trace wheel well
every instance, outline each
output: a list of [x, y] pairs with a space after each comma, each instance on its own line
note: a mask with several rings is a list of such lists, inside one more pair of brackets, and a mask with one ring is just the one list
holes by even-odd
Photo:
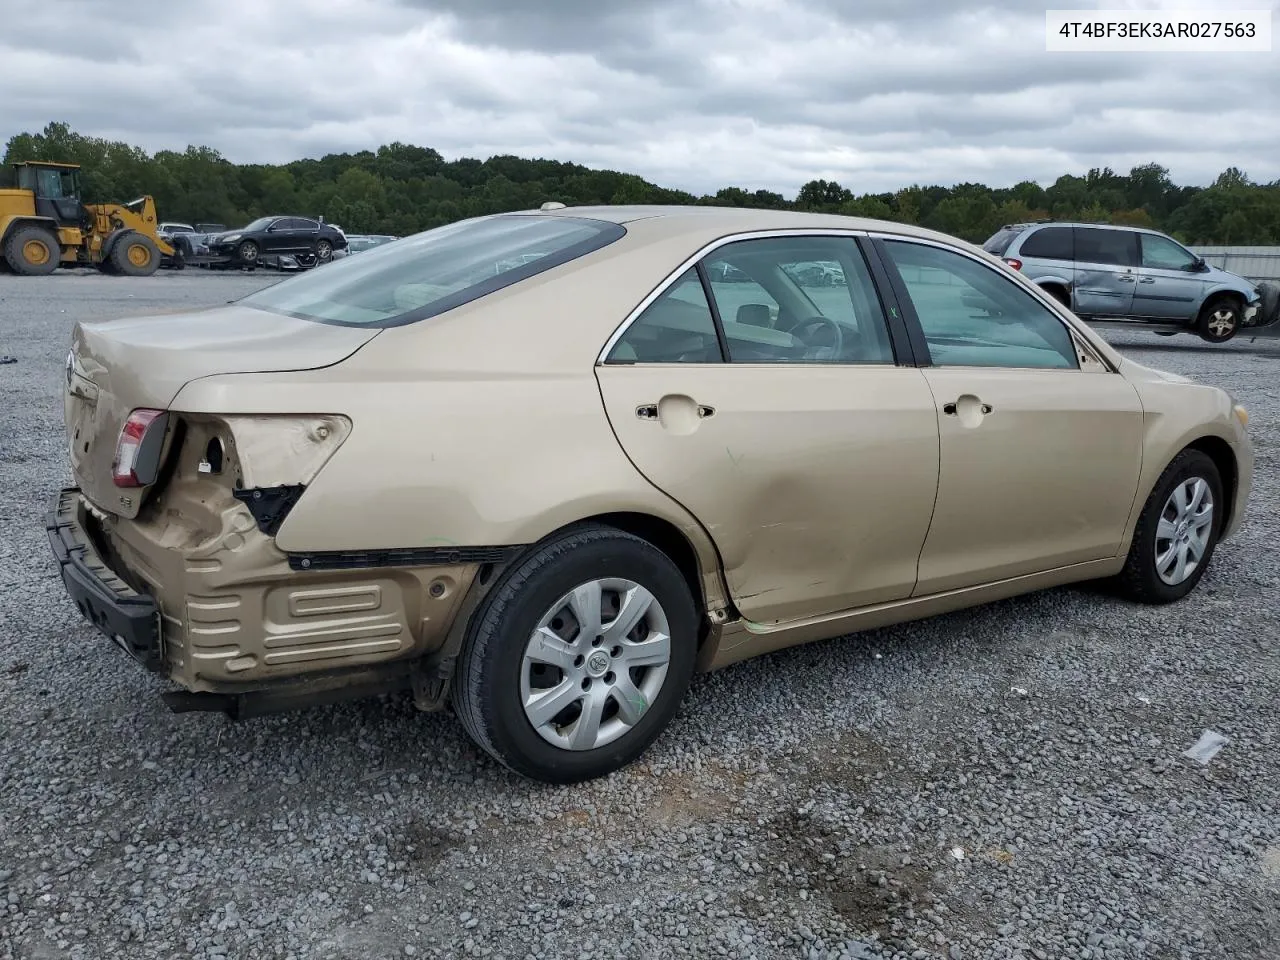
[[1187, 449], [1197, 450], [1209, 456], [1217, 468], [1222, 479], [1224, 501], [1223, 527], [1234, 514], [1238, 470], [1233, 451], [1227, 442], [1217, 437], [1207, 436], [1188, 444]]
[[60, 242], [57, 225], [54, 221], [40, 218], [22, 217], [11, 220], [0, 237], [0, 243], [5, 242], [13, 231], [25, 227], [32, 226], [42, 228], [53, 235], [55, 242]]
[[1239, 309], [1243, 309], [1245, 301], [1244, 297], [1239, 293], [1232, 291], [1220, 291], [1209, 296], [1205, 301], [1201, 309], [1202, 314], [1207, 310], [1217, 303], [1223, 301], [1230, 301], [1236, 305]]
[[1064, 284], [1055, 281], [1051, 281], [1040, 284], [1041, 288], [1047, 293], [1052, 296], [1065, 306], [1070, 306], [1070, 295]]
[[699, 646], [705, 640], [709, 632], [709, 622], [702, 612], [705, 607], [705, 599], [702, 583], [702, 574], [695, 549], [684, 534], [673, 523], [644, 513], [619, 512], [587, 518], [584, 522], [593, 522], [611, 526], [644, 540], [663, 552], [677, 566], [687, 583], [699, 612]]

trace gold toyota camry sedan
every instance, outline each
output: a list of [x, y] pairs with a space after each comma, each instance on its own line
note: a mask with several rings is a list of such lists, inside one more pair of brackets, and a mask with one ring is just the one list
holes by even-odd
[[518, 773], [554, 783], [591, 779], [631, 763], [662, 733], [695, 674], [784, 647], [923, 617], [1070, 582], [1105, 579], [1138, 603], [1175, 602], [1196, 588], [1218, 544], [1241, 525], [1254, 464], [1245, 411], [1226, 391], [1130, 362], [1037, 286], [973, 245], [911, 226], [834, 216], [708, 207], [568, 207], [475, 218], [419, 234], [285, 280], [230, 305], [188, 313], [79, 324], [66, 360], [65, 439], [77, 486], [60, 491], [46, 524], [69, 598], [104, 635], [176, 686], [164, 695], [174, 710], [219, 710], [239, 717], [355, 696], [409, 690], [421, 710], [452, 708], [477, 744]]

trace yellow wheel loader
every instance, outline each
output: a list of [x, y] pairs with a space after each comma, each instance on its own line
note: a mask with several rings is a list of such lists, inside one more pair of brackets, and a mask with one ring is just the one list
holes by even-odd
[[157, 234], [158, 219], [153, 199], [148, 195], [126, 204], [84, 204], [81, 200], [79, 165], [47, 162], [23, 162], [14, 164], [16, 188], [0, 188], [0, 258], [18, 275], [42, 275], [51, 273], [59, 266], [95, 266], [106, 272], [142, 277], [156, 272], [163, 258], [171, 258], [181, 266], [183, 255]]

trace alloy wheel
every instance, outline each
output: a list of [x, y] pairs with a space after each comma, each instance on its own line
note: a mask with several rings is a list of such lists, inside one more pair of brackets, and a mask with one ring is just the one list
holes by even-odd
[[1208, 549], [1212, 533], [1214, 514], [1213, 494], [1208, 483], [1202, 477], [1190, 477], [1177, 485], [1168, 498], [1160, 515], [1156, 531], [1155, 558], [1156, 572], [1162, 581], [1172, 587], [1183, 583], [1197, 570]]
[[584, 583], [562, 596], [542, 615], [526, 644], [520, 672], [520, 693], [526, 718], [541, 738], [561, 749], [580, 751], [595, 749], [615, 741], [638, 724], [663, 687], [671, 660], [670, 626], [665, 611], [651, 592], [632, 580], [606, 577]]
[[1225, 337], [1234, 331], [1237, 323], [1236, 312], [1232, 307], [1220, 306], [1213, 311], [1209, 318], [1207, 326], [1212, 336], [1220, 338]]

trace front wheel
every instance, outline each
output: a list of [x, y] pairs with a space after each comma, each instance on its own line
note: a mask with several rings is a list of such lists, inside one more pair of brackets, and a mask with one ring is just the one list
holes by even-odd
[[1197, 331], [1203, 340], [1213, 343], [1220, 343], [1232, 339], [1239, 330], [1242, 322], [1242, 308], [1235, 300], [1224, 298], [1209, 302], [1202, 310], [1197, 323]]
[[453, 681], [453, 706], [472, 740], [518, 774], [549, 783], [571, 783], [603, 776], [630, 764], [648, 748], [672, 719], [692, 677], [696, 654], [697, 615], [689, 587], [673, 561], [648, 542], [612, 528], [588, 525], [545, 543], [515, 565], [487, 598], [469, 629]]
[[1116, 583], [1123, 594], [1136, 601], [1153, 604], [1169, 603], [1186, 597], [1202, 579], [1214, 552], [1225, 518], [1221, 475], [1210, 456], [1198, 450], [1184, 450], [1169, 465], [1156, 483], [1144, 506], [1135, 529], [1129, 555]]
[[250, 240], [241, 242], [237, 249], [237, 256], [240, 262], [246, 265], [252, 265], [256, 264], [259, 258], [260, 252], [258, 244]]
[[115, 272], [127, 276], [140, 277], [153, 275], [160, 265], [160, 250], [151, 239], [141, 234], [130, 233], [119, 238], [112, 250], [109, 259]]

